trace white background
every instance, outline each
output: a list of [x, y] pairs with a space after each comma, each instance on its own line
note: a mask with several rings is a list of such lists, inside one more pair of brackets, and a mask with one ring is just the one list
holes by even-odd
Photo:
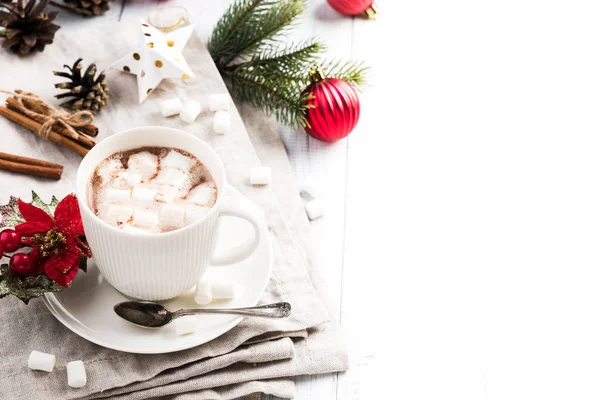
[[[368, 86], [363, 92], [360, 124], [348, 139], [329, 146], [308, 138], [304, 133], [281, 129], [298, 181], [312, 174], [327, 188], [328, 215], [312, 223], [319, 266], [328, 277], [332, 300], [347, 337], [352, 369], [344, 374], [298, 379], [298, 399], [512, 399], [596, 399], [600, 397], [600, 331], [599, 314], [600, 168], [600, 45], [600, 5], [597, 1], [507, 0], [503, 1], [379, 0], [379, 19], [372, 21], [344, 17], [331, 10], [323, 0], [314, 0], [291, 39], [317, 36], [329, 43], [330, 56], [363, 59], [372, 67]], [[117, 1], [106, 15], [85, 23], [85, 28], [145, 16], [159, 3], [151, 1]], [[230, 1], [164, 1], [160, 4], [186, 4], [193, 19], [207, 34]], [[64, 29], [82, 29], [81, 20], [60, 16]]]

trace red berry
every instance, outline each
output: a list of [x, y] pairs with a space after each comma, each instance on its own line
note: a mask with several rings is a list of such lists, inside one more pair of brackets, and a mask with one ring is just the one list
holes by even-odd
[[5, 253], [11, 253], [17, 251], [21, 246], [21, 238], [20, 234], [15, 231], [16, 230], [8, 229], [0, 232], [0, 243], [4, 248]]
[[31, 257], [27, 254], [23, 253], [15, 253], [11, 258], [9, 264], [10, 268], [16, 273], [20, 275], [25, 275], [30, 272], [33, 267], [33, 261]]
[[4, 253], [4, 247], [0, 242], [0, 257], [1, 259]]

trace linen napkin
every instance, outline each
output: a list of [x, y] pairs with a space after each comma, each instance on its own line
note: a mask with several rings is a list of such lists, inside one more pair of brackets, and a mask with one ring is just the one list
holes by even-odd
[[[262, 302], [289, 300], [295, 307], [290, 319], [279, 321], [246, 319], [225, 335], [195, 349], [168, 355], [142, 356], [116, 352], [92, 344], [74, 335], [55, 320], [39, 300], [26, 307], [14, 298], [0, 301], [0, 334], [5, 342], [0, 351], [4, 373], [0, 380], [0, 394], [7, 398], [89, 398], [104, 397], [104, 392], [136, 383], [147, 382], [144, 389], [134, 386], [122, 392], [131, 395], [137, 390], [164, 390], [150, 393], [146, 397], [168, 395], [221, 386], [223, 399], [248, 394], [253, 390], [270, 393], [269, 384], [277, 385], [278, 380], [251, 382], [255, 380], [346, 369], [346, 360], [343, 351], [337, 361], [314, 368], [314, 363], [294, 364], [281, 371], [277, 360], [292, 356], [291, 349], [298, 356], [304, 349], [285, 338], [287, 332], [298, 337], [306, 336], [304, 330], [323, 324], [328, 320], [327, 312], [312, 286], [303, 258], [284, 221], [273, 193], [269, 188], [257, 188], [247, 185], [247, 170], [259, 162], [236, 111], [232, 110], [233, 131], [223, 137], [211, 133], [212, 117], [203, 115], [195, 124], [185, 125], [177, 118], [166, 120], [159, 114], [159, 101], [173, 97], [206, 99], [209, 93], [225, 92], [225, 88], [203, 45], [194, 36], [183, 53], [199, 79], [164, 81], [143, 105], [138, 105], [135, 78], [112, 70], [108, 74], [109, 83], [113, 88], [109, 106], [102, 112], [97, 122], [101, 130], [100, 139], [120, 130], [142, 125], [164, 125], [186, 130], [209, 142], [223, 159], [232, 184], [265, 210], [275, 252], [275, 265], [269, 286]], [[52, 71], [80, 55], [88, 61], [97, 59], [100, 69], [134, 48], [136, 26], [117, 26], [99, 32], [81, 32], [76, 34], [58, 35], [55, 44], [36, 56], [35, 62], [10, 55], [5, 55], [0, 69], [19, 72], [13, 75], [5, 73], [0, 85], [4, 89], [17, 88], [32, 91], [48, 99], [54, 94]], [[65, 165], [65, 172], [60, 183], [43, 182], [35, 178], [3, 173], [0, 183], [5, 202], [11, 194], [27, 198], [30, 189], [35, 189], [44, 199], [53, 194], [61, 197], [72, 191], [79, 157], [51, 143], [43, 141], [9, 122], [0, 120], [2, 150], [7, 152], [51, 160]], [[51, 351], [58, 355], [57, 369], [51, 374], [29, 371], [24, 364], [31, 349]], [[84, 389], [74, 390], [67, 388], [64, 364], [71, 359], [84, 359], [89, 383]], [[254, 341], [252, 356], [242, 346]], [[204, 376], [209, 382], [203, 385], [192, 380]], [[185, 388], [174, 388], [175, 382], [189, 382]], [[307, 346], [311, 339], [310, 335], [303, 343]], [[248, 369], [260, 372], [248, 375]], [[214, 381], [209, 375], [218, 373]], [[153, 379], [165, 373], [161, 380]]]

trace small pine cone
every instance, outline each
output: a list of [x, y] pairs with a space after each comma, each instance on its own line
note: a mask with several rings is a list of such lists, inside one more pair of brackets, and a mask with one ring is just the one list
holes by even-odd
[[109, 3], [113, 0], [64, 0], [65, 5], [73, 11], [85, 16], [96, 16], [104, 14], [110, 8]]
[[108, 94], [108, 87], [104, 70], [96, 77], [97, 68], [95, 63], [90, 64], [83, 74], [81, 72], [83, 67], [81, 58], [79, 58], [72, 67], [65, 65], [64, 67], [68, 69], [70, 73], [54, 71], [54, 75], [63, 77], [69, 79], [69, 81], [55, 84], [55, 88], [69, 90], [54, 97], [59, 99], [72, 97], [73, 98], [61, 104], [61, 106], [77, 111], [84, 110], [88, 110], [95, 113], [101, 110], [101, 108], [107, 104]]
[[1, 6], [9, 11], [7, 12], [0, 12], [0, 26], [4, 27], [6, 31], [5, 38], [2, 47], [9, 48], [14, 52], [23, 55], [28, 54], [34, 51], [43, 51], [45, 47], [53, 42], [54, 35], [61, 27], [52, 22], [57, 17], [57, 12], [43, 13], [49, 0], [42, 0], [36, 4], [36, 0], [29, 0], [16, 3], [3, 1]]

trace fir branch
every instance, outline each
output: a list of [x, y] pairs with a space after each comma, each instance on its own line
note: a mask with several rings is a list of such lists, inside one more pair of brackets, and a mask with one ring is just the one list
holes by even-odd
[[273, 40], [291, 26], [296, 17], [304, 11], [304, 0], [239, 0], [233, 4], [218, 22], [213, 32], [209, 45], [209, 50], [217, 66], [225, 67], [234, 60], [241, 57], [250, 56], [260, 47]]
[[311, 65], [317, 61], [319, 56], [324, 50], [325, 46], [314, 39], [298, 44], [291, 44], [287, 48], [281, 49], [270, 47], [264, 49], [256, 55], [250, 61], [236, 65], [235, 68], [239, 73], [244, 73], [263, 76], [268, 79], [274, 77], [283, 77], [288, 80], [304, 81], [308, 82], [308, 71]]
[[283, 79], [267, 79], [261, 76], [242, 73], [242, 71], [233, 71], [225, 74], [230, 78], [232, 94], [243, 101], [249, 102], [255, 106], [260, 108], [269, 114], [274, 114], [277, 119], [283, 123], [296, 129], [303, 128], [306, 124], [305, 112], [311, 107], [306, 104], [309, 99], [309, 93], [304, 93], [296, 81]]
[[369, 68], [362, 62], [354, 61], [332, 60], [325, 60], [320, 63], [326, 77], [342, 79], [356, 86], [365, 84], [366, 74]]

